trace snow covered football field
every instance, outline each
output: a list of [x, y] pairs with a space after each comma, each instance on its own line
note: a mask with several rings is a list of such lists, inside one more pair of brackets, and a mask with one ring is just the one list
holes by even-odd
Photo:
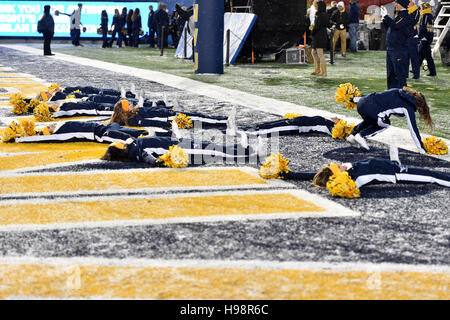
[[[149, 168], [139, 163], [108, 163], [98, 160], [108, 145], [92, 143], [44, 144], [0, 144], [0, 299], [50, 298], [55, 299], [100, 298], [141, 299], [448, 299], [450, 275], [449, 230], [450, 190], [436, 185], [375, 185], [362, 188], [360, 199], [333, 198], [327, 191], [315, 188], [311, 183], [260, 179], [257, 165], [210, 165], [180, 169]], [[276, 119], [288, 112], [328, 116], [332, 113], [223, 88], [171, 75], [61, 54], [43, 58], [41, 49], [25, 46], [1, 45], [0, 53], [0, 128], [15, 118], [7, 101], [9, 88], [14, 88], [31, 97], [52, 82], [64, 86], [89, 85], [106, 88], [129, 88], [132, 83], [151, 100], [179, 101], [181, 110], [227, 116], [234, 106], [237, 110], [237, 125], [242, 126]], [[370, 140], [371, 152], [354, 149], [344, 142], [319, 133], [280, 137], [278, 145], [268, 146], [290, 160], [292, 170], [316, 170], [332, 161], [349, 162], [371, 157], [389, 158], [387, 143], [399, 146], [403, 164], [450, 172], [449, 156], [430, 156], [417, 154], [408, 130], [392, 128]], [[192, 137], [193, 131], [183, 130], [183, 135]], [[359, 119], [344, 118], [354, 123]]]

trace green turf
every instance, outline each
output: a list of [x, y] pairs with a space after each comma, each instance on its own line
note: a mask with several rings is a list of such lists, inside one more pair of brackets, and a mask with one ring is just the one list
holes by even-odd
[[[225, 68], [225, 73], [219, 76], [194, 74], [192, 61], [174, 58], [174, 49], [165, 50], [164, 56], [160, 56], [159, 50], [141, 46], [140, 48], [115, 48], [103, 49], [96, 45], [87, 45], [83, 48], [55, 44], [52, 51], [83, 57], [151, 70], [160, 71], [258, 95], [343, 114], [354, 117], [358, 117], [356, 110], [347, 110], [341, 105], [335, 102], [334, 95], [337, 86], [342, 83], [350, 82], [359, 87], [363, 94], [386, 90], [385, 51], [361, 51], [355, 54], [347, 53], [347, 57], [337, 56], [333, 65], [327, 64], [328, 77], [311, 77], [312, 65], [292, 65], [278, 64], [271, 61], [265, 61], [254, 64], [237, 64]], [[435, 126], [432, 131], [421, 129], [426, 133], [450, 139], [450, 75], [449, 68], [442, 65], [439, 57], [435, 57], [437, 68], [438, 77], [433, 78], [424, 76], [428, 72], [422, 71], [420, 80], [408, 79], [408, 85], [424, 93], [430, 106]], [[406, 128], [405, 119], [392, 119], [393, 125]]]

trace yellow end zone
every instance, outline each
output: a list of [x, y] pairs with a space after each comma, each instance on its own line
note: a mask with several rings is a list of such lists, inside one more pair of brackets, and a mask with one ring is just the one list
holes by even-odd
[[0, 299], [15, 298], [83, 298], [162, 299], [256, 299], [368, 299], [450, 299], [447, 285], [450, 281], [450, 276], [446, 273], [416, 272], [392, 272], [386, 271], [378, 272], [286, 269], [288, 270], [231, 268], [153, 267], [141, 266], [75, 265], [41, 264], [0, 264]]
[[304, 200], [289, 193], [255, 193], [242, 195], [236, 194], [187, 196], [177, 196], [161, 198], [149, 197], [143, 198], [109, 199], [101, 201], [72, 201], [45, 203], [37, 203], [10, 205], [0, 205], [0, 226], [17, 225], [27, 225], [77, 223], [125, 220], [151, 220], [195, 217], [230, 216], [238, 215], [243, 216], [282, 213], [315, 212], [327, 211], [325, 209], [309, 201]]
[[[24, 95], [28, 97], [35, 97], [40, 91], [48, 89], [46, 88], [48, 87], [44, 85], [36, 82], [31, 84], [11, 83], [1, 83], [0, 85], [0, 89], [1, 87], [8, 88], [14, 88], [21, 92]], [[0, 97], [8, 97], [12, 94], [10, 93], [0, 93]]]
[[[81, 191], [104, 190], [110, 191], [117, 190], [123, 190], [147, 188], [170, 188], [204, 186], [219, 186], [261, 184], [267, 184], [264, 180], [244, 172], [238, 169], [222, 170], [172, 170], [168, 169], [159, 171], [131, 171], [126, 170], [109, 173], [71, 174], [57, 175], [38, 175], [6, 177], [0, 177], [0, 193], [4, 194], [13, 193], [40, 192]], [[42, 155], [30, 155], [30, 157], [39, 157]]]

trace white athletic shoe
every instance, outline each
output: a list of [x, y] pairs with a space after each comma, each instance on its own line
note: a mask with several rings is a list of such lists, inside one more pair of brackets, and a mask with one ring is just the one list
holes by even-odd
[[139, 108], [143, 108], [144, 104], [144, 99], [142, 95], [139, 96], [138, 104]]
[[126, 98], [126, 92], [124, 88], [122, 86], [121, 89], [121, 98], [124, 99]]
[[366, 141], [363, 137], [360, 136], [360, 134], [358, 134], [354, 136], [355, 141], [363, 148], [367, 150], [371, 150], [370, 149]]
[[245, 148], [249, 147], [248, 146], [248, 138], [245, 132], [243, 131], [237, 131], [237, 132], [240, 136], [240, 144]]
[[232, 136], [236, 136], [237, 134], [237, 129], [235, 120], [236, 116], [236, 109], [237, 108], [233, 107], [227, 120], [227, 127], [226, 134]]
[[393, 161], [398, 162], [396, 163], [401, 164], [400, 160], [399, 159], [399, 155], [398, 148], [394, 146], [391, 145], [389, 148], [389, 150], [390, 160]]
[[360, 147], [360, 146], [353, 135], [349, 135], [351, 136], [347, 137], [346, 141], [350, 143], [352, 147], [359, 149]]
[[132, 93], [136, 95], [136, 89], [134, 83], [131, 84], [131, 90], [130, 88], [131, 93]]
[[178, 140], [182, 138], [182, 136], [178, 126], [175, 120], [172, 120], [171, 126], [173, 135], [175, 135], [175, 136]]

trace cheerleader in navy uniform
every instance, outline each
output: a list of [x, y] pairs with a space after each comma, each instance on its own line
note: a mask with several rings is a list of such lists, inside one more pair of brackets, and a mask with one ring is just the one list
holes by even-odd
[[192, 122], [196, 121], [201, 122], [203, 128], [226, 128], [228, 118], [224, 116], [209, 116], [198, 113], [182, 112], [182, 113], [171, 110], [163, 106], [149, 107], [136, 107], [127, 100], [120, 100], [114, 107], [114, 112], [109, 122], [116, 122], [122, 125], [141, 127], [151, 126], [165, 128], [170, 128], [171, 122], [177, 115], [182, 114]]
[[433, 41], [434, 34], [433, 27], [433, 17], [431, 7], [427, 1], [421, 4], [419, 27], [419, 38], [420, 42], [419, 49], [419, 67], [425, 58], [426, 59], [429, 72], [428, 76], [436, 77], [436, 69], [434, 61], [432, 56], [431, 45]]
[[173, 146], [179, 146], [187, 155], [186, 163], [203, 164], [208, 162], [208, 158], [221, 159], [236, 161], [240, 160], [244, 161], [252, 157], [256, 158], [260, 148], [261, 139], [256, 149], [249, 146], [245, 147], [238, 145], [217, 145], [207, 142], [180, 138], [176, 125], [173, 121], [172, 127], [175, 137], [146, 137], [128, 140], [124, 143], [114, 143], [110, 145], [104, 155], [101, 159], [111, 161], [138, 162], [143, 162], [153, 166], [159, 166], [158, 158], [170, 151]]
[[128, 138], [132, 137], [136, 138], [142, 135], [148, 135], [148, 131], [129, 128], [125, 128], [116, 123], [112, 123], [107, 125], [103, 125], [95, 122], [77, 121], [69, 121], [65, 122], [54, 123], [45, 127], [35, 135], [18, 138], [14, 139], [16, 143], [30, 143], [43, 142], [48, 143], [63, 142], [90, 141], [103, 143], [120, 142], [125, 142]]
[[378, 93], [374, 93], [361, 97], [356, 97], [352, 100], [357, 103], [357, 110], [363, 121], [356, 126], [351, 134], [346, 140], [356, 147], [362, 147], [367, 150], [370, 149], [365, 139], [373, 136], [389, 128], [390, 124], [390, 116], [392, 115], [406, 118], [409, 130], [415, 144], [422, 154], [426, 153], [416, 122], [415, 112], [417, 111], [427, 126], [432, 128], [433, 123], [430, 114], [429, 107], [423, 94], [407, 87], [401, 89], [394, 88]]
[[331, 164], [319, 170], [313, 179], [313, 184], [320, 187], [326, 187], [330, 177], [341, 172], [346, 172], [356, 184], [357, 189], [369, 184], [378, 183], [415, 183], [419, 184], [428, 183], [433, 183], [450, 188], [450, 174], [442, 172], [434, 171], [420, 168], [401, 165], [398, 161], [378, 158], [370, 158], [351, 163], [337, 164]]
[[129, 91], [119, 90], [104, 88], [98, 88], [90, 86], [75, 86], [71, 87], [66, 87], [63, 89], [61, 89], [62, 92], [67, 94], [71, 94], [79, 90], [81, 94], [90, 95], [100, 95], [117, 96], [119, 97], [125, 93], [127, 99], [128, 98], [136, 98], [136, 96], [133, 92]]

